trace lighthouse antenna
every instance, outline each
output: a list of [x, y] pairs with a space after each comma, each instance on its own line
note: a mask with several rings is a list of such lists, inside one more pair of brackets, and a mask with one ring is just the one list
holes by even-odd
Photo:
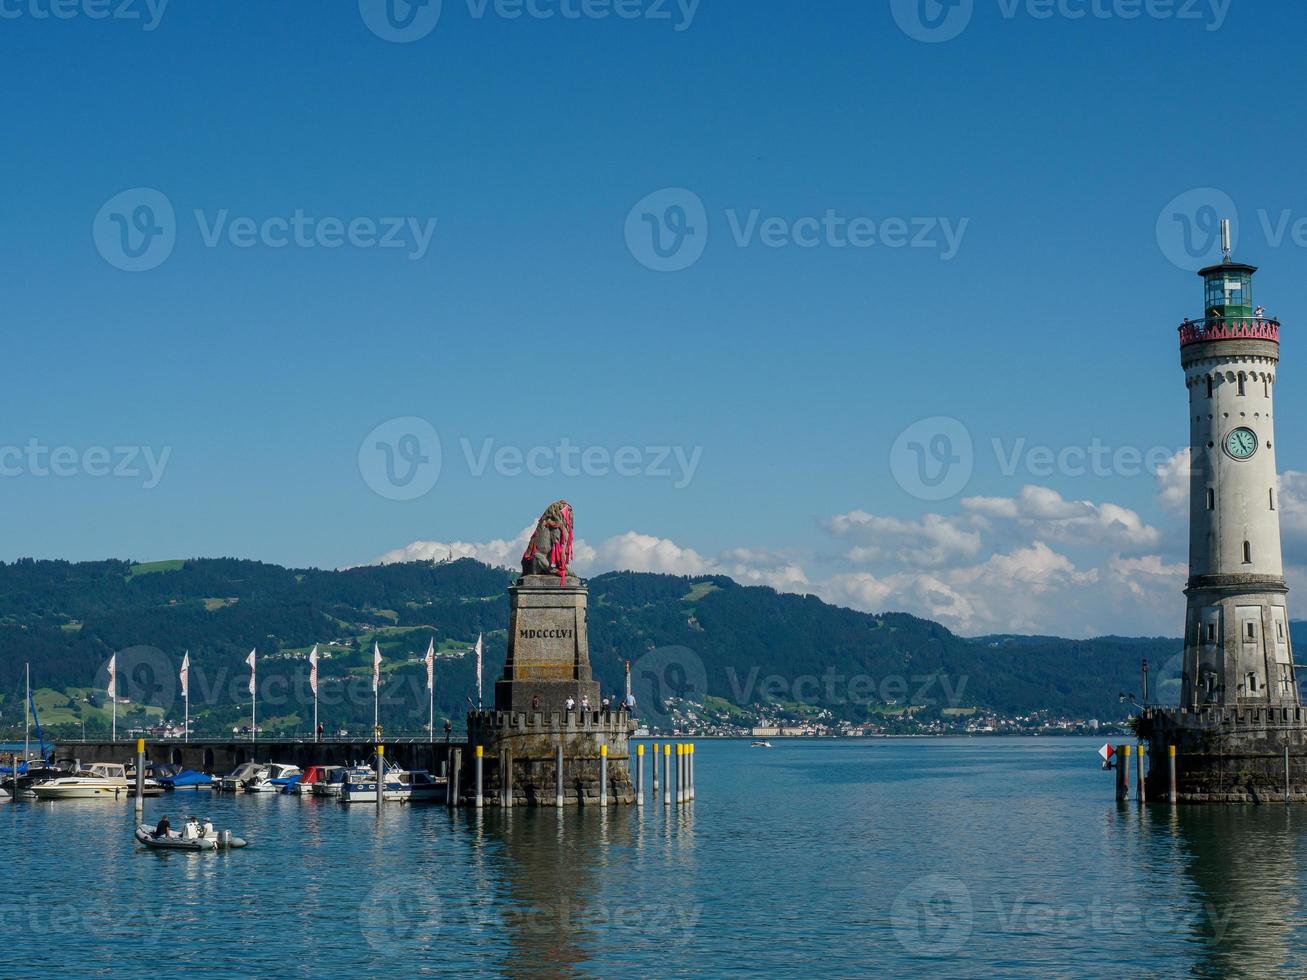
[[1229, 263], [1232, 256], [1231, 233], [1231, 224], [1230, 219], [1222, 219], [1220, 223], [1221, 241], [1221, 247], [1224, 262]]

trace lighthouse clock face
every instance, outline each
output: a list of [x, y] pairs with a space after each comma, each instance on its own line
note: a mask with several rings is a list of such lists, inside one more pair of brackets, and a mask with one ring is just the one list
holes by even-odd
[[1240, 427], [1230, 431], [1225, 440], [1225, 449], [1228, 455], [1237, 460], [1246, 460], [1250, 458], [1256, 453], [1258, 446], [1257, 436], [1252, 430], [1246, 427]]

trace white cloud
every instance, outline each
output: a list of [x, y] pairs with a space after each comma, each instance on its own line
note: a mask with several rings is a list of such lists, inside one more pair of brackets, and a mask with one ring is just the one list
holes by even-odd
[[[1164, 557], [1163, 534], [1132, 509], [1113, 503], [1066, 499], [1050, 487], [1025, 486], [1013, 497], [966, 497], [955, 514], [926, 513], [907, 518], [854, 510], [821, 522], [837, 548], [825, 554], [742, 546], [711, 555], [667, 538], [630, 529], [592, 546], [578, 538], [574, 566], [582, 576], [624, 570], [690, 575], [724, 574], [746, 585], [767, 585], [782, 591], [816, 594], [825, 600], [869, 612], [902, 611], [933, 619], [964, 635], [1004, 632], [1084, 636], [1100, 631], [1129, 635], [1178, 632], [1183, 610], [1184, 563]], [[501, 566], [516, 567], [532, 527], [512, 537], [478, 543], [423, 541], [384, 554], [380, 562], [469, 556]], [[1307, 546], [1307, 474], [1285, 474], [1281, 496], [1286, 522]], [[1158, 493], [1165, 497], [1185, 454], [1179, 454], [1164, 469]]]

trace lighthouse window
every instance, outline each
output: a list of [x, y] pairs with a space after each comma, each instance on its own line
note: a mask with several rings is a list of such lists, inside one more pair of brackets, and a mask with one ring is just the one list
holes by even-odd
[[1245, 541], [1243, 544], [1243, 562], [1246, 564], [1251, 564], [1252, 560], [1251, 553], [1251, 545], [1249, 541]]
[[1207, 643], [1215, 643], [1215, 625], [1209, 623], [1207, 626]]
[[1284, 630], [1282, 622], [1277, 622], [1277, 635], [1279, 640], [1283, 641], [1284, 637]]
[[1214, 489], [1208, 488], [1206, 492], [1207, 509], [1210, 511], [1214, 509], [1215, 498]]
[[1209, 399], [1213, 397], [1213, 380], [1211, 376], [1206, 377], [1206, 394]]
[[1238, 377], [1238, 396], [1246, 396], [1246, 376], [1241, 373]]
[[1255, 693], [1257, 690], [1257, 685], [1256, 674], [1250, 672], [1247, 676], [1247, 686], [1249, 693]]
[[1255, 623], [1250, 620], [1246, 625], [1247, 638], [1250, 640], [1254, 640], [1256, 638]]
[[1269, 380], [1264, 380], [1264, 397], [1269, 398]]
[[1276, 508], [1275, 503], [1275, 493], [1273, 487], [1269, 491], [1270, 510], [1274, 512]]

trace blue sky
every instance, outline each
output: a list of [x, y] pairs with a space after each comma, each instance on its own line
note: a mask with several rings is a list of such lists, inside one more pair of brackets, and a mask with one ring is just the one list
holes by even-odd
[[[628, 18], [594, 16], [613, 5], [537, 0], [534, 15], [469, 0], [418, 9], [408, 36], [381, 37], [411, 11], [382, 1], [117, 4], [80, 0], [52, 18], [48, 0], [7, 0], [0, 8], [7, 148], [1, 157], [8, 354], [3, 363], [5, 475], [0, 559], [240, 555], [296, 565], [349, 566], [401, 548], [513, 557], [513, 538], [558, 496], [574, 503], [590, 566], [726, 572], [866, 608], [909, 608], [964, 631], [1173, 632], [1182, 608], [1183, 516], [1163, 479], [1118, 460], [1101, 476], [1028, 464], [1024, 449], [1180, 449], [1187, 435], [1175, 327], [1202, 302], [1174, 229], [1234, 204], [1241, 259], [1260, 265], [1258, 299], [1286, 320], [1285, 368], [1276, 394], [1280, 469], [1307, 470], [1294, 325], [1307, 310], [1302, 159], [1303, 12], [1298, 5], [985, 0], [808, 4], [775, 0], [625, 1]], [[969, 437], [965, 480], [941, 500], [923, 500], [911, 472], [914, 422], [949, 418], [949, 448]], [[65, 451], [64, 477], [45, 473], [31, 447]], [[662, 272], [650, 235], [657, 224], [662, 248], [687, 267]], [[591, 456], [571, 468], [557, 450], [562, 440]], [[682, 212], [695, 234], [674, 239]]]

